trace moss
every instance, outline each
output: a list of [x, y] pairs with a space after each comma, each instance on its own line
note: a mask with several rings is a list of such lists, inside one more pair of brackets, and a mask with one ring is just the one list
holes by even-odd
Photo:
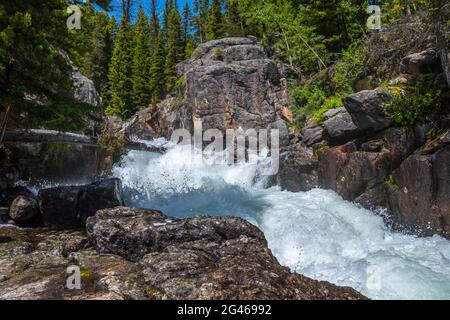
[[392, 174], [388, 176], [387, 176], [385, 181], [385, 185], [388, 189], [389, 188], [396, 186], [396, 183], [394, 178]]
[[94, 277], [94, 272], [91, 270], [86, 268], [82, 268], [80, 271], [80, 275], [81, 279], [86, 280], [92, 280]]
[[143, 288], [149, 297], [155, 299], [168, 300], [168, 298], [166, 294], [162, 291], [152, 286], [148, 285], [144, 285]]
[[215, 52], [214, 56], [215, 60], [223, 61], [224, 59], [224, 53], [222, 49], [218, 48], [215, 51]]
[[325, 143], [323, 143], [319, 145], [318, 148], [315, 149], [313, 155], [313, 160], [319, 160], [319, 157], [321, 153], [324, 153], [330, 149], [330, 147]]

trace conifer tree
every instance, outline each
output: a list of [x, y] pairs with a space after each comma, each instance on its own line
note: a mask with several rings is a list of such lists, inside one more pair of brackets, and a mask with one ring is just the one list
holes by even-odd
[[190, 37], [191, 29], [191, 14], [189, 4], [190, 3], [186, 2], [183, 10], [182, 21], [183, 42], [184, 49], [186, 47], [188, 40], [189, 35]]
[[155, 42], [151, 61], [150, 84], [152, 95], [158, 100], [164, 99], [164, 83], [165, 79], [164, 70], [165, 57], [163, 39], [162, 33], [160, 31]]
[[142, 6], [139, 7], [138, 15], [134, 30], [134, 44], [132, 76], [132, 97], [135, 108], [144, 108], [150, 104], [151, 96], [150, 78], [151, 66], [150, 47], [151, 39], [150, 26], [146, 15]]
[[224, 22], [222, 10], [222, 0], [212, 0], [211, 6], [208, 12], [207, 23], [207, 40], [214, 40], [220, 38], [224, 36]]
[[227, 36], [233, 36], [238, 37], [245, 36], [244, 25], [241, 17], [239, 13], [238, 3], [234, 2], [226, 1], [225, 8], [226, 23], [225, 21], [226, 28], [225, 32]]
[[206, 29], [209, 5], [209, 0], [194, 0], [194, 15], [192, 18], [192, 23], [195, 29], [195, 40], [201, 43], [207, 41], [207, 34]]
[[150, 27], [151, 35], [152, 39], [151, 43], [151, 47], [153, 47], [154, 42], [156, 42], [156, 39], [158, 35], [160, 28], [158, 15], [156, 5], [156, 0], [151, 0], [151, 8]]
[[114, 35], [116, 24], [114, 18], [109, 18], [106, 13], [96, 13], [93, 17], [92, 30], [92, 34], [87, 38], [91, 40], [88, 46], [88, 50], [85, 57], [83, 69], [84, 75], [93, 81], [100, 96], [103, 104], [108, 100], [108, 78], [109, 64], [111, 60], [114, 42]]
[[173, 8], [169, 16], [168, 24], [167, 43], [167, 50], [165, 66], [166, 88], [167, 92], [169, 92], [174, 88], [176, 81], [176, 72], [175, 68], [176, 64], [184, 59], [183, 34], [181, 26], [181, 18], [179, 13], [177, 9]]
[[135, 112], [132, 101], [132, 83], [131, 78], [132, 74], [133, 46], [133, 37], [131, 25], [129, 21], [125, 19], [122, 19], [113, 52], [109, 74], [109, 85], [111, 92], [111, 100], [108, 107], [106, 109], [106, 113], [110, 115], [117, 115], [126, 118]]

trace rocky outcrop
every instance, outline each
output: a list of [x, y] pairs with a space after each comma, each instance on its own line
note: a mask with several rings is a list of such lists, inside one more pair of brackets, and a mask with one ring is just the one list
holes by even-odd
[[56, 229], [74, 229], [81, 228], [86, 222], [87, 218], [94, 215], [98, 209], [110, 208], [123, 205], [123, 200], [121, 182], [119, 179], [109, 179], [82, 186], [64, 186], [40, 190], [38, 194], [39, 204], [42, 216], [42, 220], [45, 226]]
[[[344, 299], [361, 297], [347, 289], [340, 289], [325, 283], [320, 283], [289, 272], [287, 268], [281, 267], [268, 249], [263, 233], [253, 225], [239, 218], [229, 217], [199, 217], [182, 220], [165, 216], [162, 212], [140, 209], [117, 208], [99, 211], [95, 216], [88, 219], [87, 232], [94, 246], [99, 252], [116, 254], [133, 261], [138, 261], [141, 268], [144, 282], [158, 293], [171, 299], [324, 299], [333, 297]], [[318, 288], [329, 289], [324, 291]]]
[[[79, 143], [73, 143], [56, 141], [52, 142], [50, 137], [50, 141], [32, 142], [9, 141], [4, 144], [9, 152], [9, 156], [8, 161], [0, 158], [0, 165], [2, 165], [0, 176], [3, 170], [8, 177], [12, 184], [20, 180], [29, 181], [40, 181], [44, 180], [59, 183], [69, 183], [73, 182], [82, 183], [96, 180], [107, 172], [110, 168], [104, 161], [110, 156], [106, 151], [96, 145], [90, 140], [89, 144]], [[50, 135], [46, 135], [43, 139], [47, 139]], [[0, 185], [0, 193], [3, 191]], [[16, 139], [21, 139], [18, 135]], [[57, 137], [57, 134], [52, 136]]]
[[319, 177], [321, 186], [335, 190], [347, 200], [353, 200], [377, 186], [384, 183], [392, 171], [398, 167], [403, 159], [407, 157], [414, 149], [414, 134], [409, 129], [393, 127], [375, 136], [367, 142], [355, 141], [350, 142], [344, 145], [329, 149], [320, 153], [319, 170]]
[[[352, 289], [313, 280], [289, 271], [287, 267], [282, 267], [273, 256], [261, 231], [251, 224], [239, 218], [226, 217], [198, 217], [184, 220], [168, 217], [158, 211], [126, 208], [121, 207], [109, 210], [102, 210], [94, 217], [88, 219], [87, 237], [82, 231], [50, 231], [43, 229], [20, 229], [13, 227], [0, 227], [0, 299], [134, 300], [189, 299], [309, 299], [338, 299], [343, 300], [366, 299]], [[69, 276], [68, 267], [79, 267], [82, 289], [70, 289], [65, 285]]]
[[191, 59], [176, 66], [179, 78], [185, 80], [182, 99], [172, 97], [160, 103], [157, 108], [151, 107], [138, 114], [138, 118], [134, 125], [128, 128], [130, 132], [139, 132], [145, 136], [163, 136], [169, 138], [174, 129], [185, 128], [193, 132], [194, 121], [202, 121], [203, 130], [217, 129], [224, 133], [228, 129], [280, 129], [280, 145], [287, 145], [289, 141], [286, 112], [289, 107], [289, 102], [286, 81], [282, 74], [286, 74], [286, 67], [280, 72], [277, 64], [268, 58], [263, 48], [256, 40], [256, 38], [227, 38], [208, 42], [199, 46], [195, 51]]
[[406, 159], [396, 171], [394, 171], [392, 184], [388, 190], [389, 198], [389, 207], [391, 211], [394, 222], [401, 226], [406, 227], [413, 231], [423, 235], [428, 235], [439, 234], [450, 238], [450, 134], [448, 131], [438, 139], [430, 143]]

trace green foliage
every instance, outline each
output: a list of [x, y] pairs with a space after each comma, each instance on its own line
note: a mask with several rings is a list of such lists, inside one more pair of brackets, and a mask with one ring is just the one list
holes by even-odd
[[183, 35], [181, 27], [181, 18], [177, 9], [172, 9], [168, 18], [168, 24], [167, 45], [165, 67], [164, 71], [165, 75], [166, 85], [166, 91], [171, 92], [174, 88], [176, 80], [176, 64], [184, 59], [185, 54], [183, 44]]
[[132, 61], [133, 55], [133, 35], [130, 23], [123, 18], [117, 37], [113, 53], [109, 74], [109, 84], [111, 92], [111, 100], [109, 105], [105, 110], [107, 114], [121, 116], [122, 118], [126, 118], [133, 114], [136, 110], [133, 104], [132, 97], [132, 73], [133, 65]]
[[364, 70], [364, 66], [367, 53], [367, 48], [358, 41], [350, 46], [347, 50], [343, 51], [342, 59], [334, 66], [334, 71], [332, 77], [332, 85], [335, 91], [348, 94], [352, 92], [355, 84], [357, 80], [359, 80]]
[[215, 51], [214, 55], [214, 59], [216, 60], [223, 61], [224, 57], [224, 53], [222, 49], [218, 48]]
[[42, 1], [3, 1], [0, 5], [0, 104], [5, 108], [8, 104], [14, 110], [24, 113], [24, 107], [38, 115], [43, 104], [52, 108], [53, 112], [40, 115], [39, 122], [52, 120], [54, 117], [65, 116], [65, 109], [60, 109], [58, 102], [64, 99], [72, 99], [72, 81], [70, 75], [71, 69], [59, 49], [67, 50], [70, 46], [68, 31], [64, 23], [59, 23], [66, 20], [66, 2], [62, 0], [44, 0]]
[[383, 24], [392, 24], [398, 21], [402, 17], [406, 15], [410, 15], [422, 10], [422, 11], [431, 10], [436, 7], [440, 6], [439, 4], [439, 0], [386, 0], [383, 4], [383, 13], [384, 11], [383, 20]]
[[314, 112], [312, 116], [312, 121], [317, 124], [322, 124], [324, 115], [326, 112], [332, 109], [339, 108], [343, 107], [343, 100], [344, 96], [341, 94], [337, 94], [332, 96], [325, 99], [325, 100], [319, 109]]
[[132, 97], [134, 106], [141, 109], [147, 107], [151, 101], [151, 87], [150, 83], [151, 75], [151, 58], [150, 54], [151, 44], [151, 39], [150, 26], [142, 5], [139, 9], [137, 21], [134, 30], [134, 45], [132, 75]]
[[396, 183], [394, 178], [392, 174], [388, 176], [387, 177], [384, 184], [385, 184], [386, 187], [389, 188], [396, 186]]
[[222, 11], [222, 0], [212, 0], [211, 6], [208, 13], [207, 24], [207, 40], [213, 40], [221, 38], [224, 36], [224, 19]]
[[312, 78], [305, 84], [301, 86], [293, 88], [290, 93], [294, 103], [294, 113], [299, 120], [297, 124], [300, 127], [306, 119], [310, 117], [314, 123], [321, 124], [323, 121], [323, 116], [328, 110], [336, 108], [343, 107], [343, 98], [347, 95], [354, 91], [354, 86], [364, 72], [364, 63], [367, 53], [365, 46], [356, 43], [343, 52], [342, 57], [337, 63], [318, 75]]
[[412, 82], [412, 86], [400, 88], [394, 88], [391, 90], [393, 99], [388, 103], [384, 107], [386, 114], [397, 124], [403, 126], [411, 126], [418, 120], [425, 117], [429, 114], [439, 111], [441, 105], [440, 101], [441, 93], [437, 82], [433, 75], [422, 75], [415, 78]]
[[163, 80], [165, 75], [164, 72], [165, 55], [163, 43], [162, 33], [160, 32], [156, 40], [153, 51], [152, 55], [151, 64], [150, 81], [150, 85], [151, 91], [154, 97], [159, 100], [163, 98], [165, 90]]

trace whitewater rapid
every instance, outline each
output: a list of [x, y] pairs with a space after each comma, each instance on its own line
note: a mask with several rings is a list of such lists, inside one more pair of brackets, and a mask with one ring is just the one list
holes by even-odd
[[345, 201], [334, 192], [318, 189], [302, 193], [283, 192], [278, 188], [264, 188], [268, 180], [260, 175], [261, 167], [267, 164], [263, 161], [229, 166], [219, 161], [214, 165], [192, 156], [190, 146], [173, 146], [163, 155], [134, 151], [129, 153], [113, 170], [113, 175], [123, 180], [127, 204], [147, 208], [158, 209], [169, 215], [181, 217], [200, 215], [229, 215], [240, 216], [260, 227], [264, 232], [270, 247], [280, 263], [299, 273], [315, 279], [328, 281], [338, 285], [350, 286], [373, 299], [450, 299], [450, 242], [438, 236], [423, 238], [392, 232], [384, 223], [381, 216]]

